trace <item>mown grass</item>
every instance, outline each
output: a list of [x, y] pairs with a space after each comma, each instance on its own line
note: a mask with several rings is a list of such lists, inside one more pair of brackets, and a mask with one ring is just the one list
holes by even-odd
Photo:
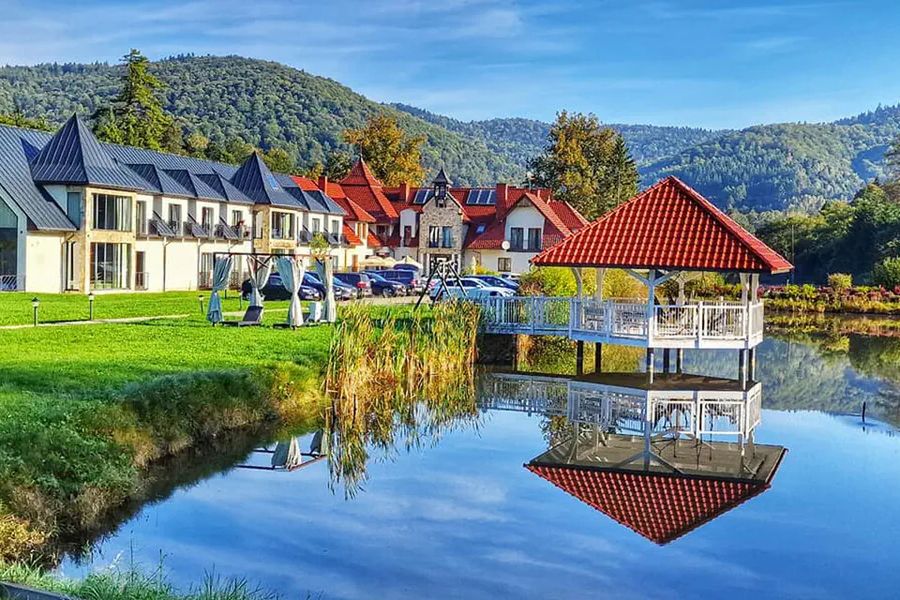
[[[210, 292], [205, 291], [149, 293], [96, 293], [94, 304], [94, 319], [101, 319], [185, 315], [197, 320], [203, 320], [204, 316], [200, 311], [199, 295], [204, 296], [204, 307], [208, 303]], [[33, 320], [32, 299], [36, 297], [40, 302], [38, 313], [39, 322], [45, 323], [89, 320], [89, 303], [86, 295], [77, 293], [65, 294], [51, 294], [12, 292], [0, 294], [0, 325], [32, 324]], [[237, 292], [229, 290], [227, 298], [223, 298], [223, 310], [227, 312], [239, 312], [241, 307]], [[288, 301], [267, 301], [264, 306], [271, 310], [287, 309]]]
[[322, 382], [332, 331], [327, 325], [296, 330], [214, 328], [198, 320], [181, 319], [142, 323], [0, 330], [0, 416], [0, 559], [14, 560], [32, 557], [61, 537], [78, 530], [94, 528], [108, 510], [123, 503], [138, 490], [140, 472], [152, 462], [228, 431], [266, 422], [283, 423], [320, 416], [323, 403]]

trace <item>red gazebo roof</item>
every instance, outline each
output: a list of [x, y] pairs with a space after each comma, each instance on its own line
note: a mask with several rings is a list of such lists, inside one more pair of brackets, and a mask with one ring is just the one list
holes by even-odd
[[730, 480], [657, 473], [612, 471], [604, 470], [528, 464], [526, 468], [571, 495], [646, 538], [660, 545], [666, 544], [719, 516], [767, 489], [769, 485], [763, 481]]
[[534, 257], [531, 262], [536, 266], [603, 267], [780, 273], [794, 269], [790, 263], [726, 215], [700, 194], [674, 176], [670, 176], [586, 226], [578, 232]]

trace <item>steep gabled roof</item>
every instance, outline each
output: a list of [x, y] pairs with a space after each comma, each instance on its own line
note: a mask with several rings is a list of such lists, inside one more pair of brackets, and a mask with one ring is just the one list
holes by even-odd
[[383, 191], [381, 182], [375, 178], [361, 157], [347, 176], [340, 183], [343, 193], [348, 199], [352, 200], [378, 220], [389, 221], [396, 221], [399, 217], [397, 211], [385, 195]]
[[668, 177], [532, 259], [532, 264], [539, 266], [606, 267], [781, 273], [791, 270], [793, 266], [776, 252], [741, 227], [698, 193], [675, 177]]
[[527, 469], [569, 494], [646, 538], [660, 545], [667, 544], [730, 510], [767, 489], [769, 485], [764, 482], [748, 480], [732, 480], [646, 472], [632, 472], [527, 464]]
[[348, 225], [344, 224], [342, 229], [343, 233], [346, 237], [349, 244], [353, 246], [357, 246], [362, 245], [362, 242], [353, 229]]
[[75, 114], [56, 132], [31, 161], [31, 171], [33, 180], [38, 183], [55, 184], [95, 185], [119, 189], [141, 189], [141, 185], [126, 170], [122, 169], [103, 148], [100, 143]]
[[244, 162], [234, 174], [230, 182], [245, 194], [256, 202], [291, 208], [301, 208], [300, 202], [284, 189], [281, 184], [262, 159], [258, 152], [254, 152]]

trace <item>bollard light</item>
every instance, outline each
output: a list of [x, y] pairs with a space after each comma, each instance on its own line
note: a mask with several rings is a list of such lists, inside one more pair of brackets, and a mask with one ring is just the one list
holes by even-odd
[[33, 325], [37, 327], [38, 321], [38, 314], [40, 302], [39, 298], [34, 297], [31, 302], [33, 309]]
[[88, 296], [89, 308], [89, 320], [94, 320], [94, 305], [95, 297], [93, 292], [90, 292]]
[[199, 304], [200, 310], [201, 315], [204, 314], [204, 297], [201, 293], [198, 297]]

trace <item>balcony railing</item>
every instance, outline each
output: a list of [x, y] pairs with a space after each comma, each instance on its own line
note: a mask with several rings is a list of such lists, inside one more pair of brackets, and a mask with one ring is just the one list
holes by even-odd
[[553, 335], [563, 335], [575, 339], [616, 342], [654, 347], [739, 347], [755, 345], [763, 339], [763, 305], [758, 301], [747, 306], [737, 302], [700, 303], [688, 305], [649, 305], [638, 301], [583, 299], [556, 297], [495, 297], [477, 300], [483, 307], [483, 324], [486, 330], [496, 332]]

